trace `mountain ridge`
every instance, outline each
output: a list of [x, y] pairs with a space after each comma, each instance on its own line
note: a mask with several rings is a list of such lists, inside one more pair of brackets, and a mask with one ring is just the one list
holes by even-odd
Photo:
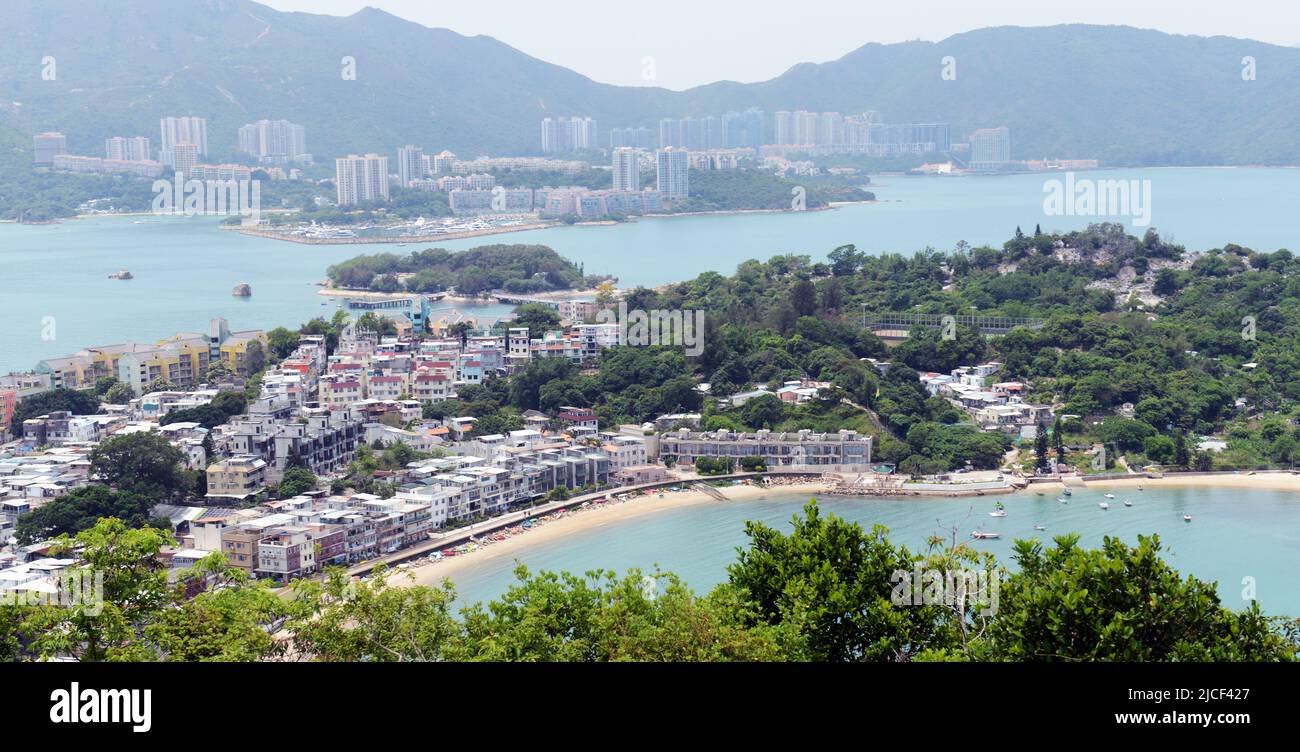
[[[1300, 49], [1228, 37], [1197, 37], [1122, 26], [993, 27], [964, 32], [936, 42], [867, 43], [830, 62], [796, 63], [779, 76], [756, 83], [720, 81], [681, 91], [607, 84], [524, 53], [489, 35], [468, 36], [411, 22], [378, 8], [364, 8], [347, 17], [278, 11], [250, 0], [198, 0], [183, 7], [161, 0], [136, 0], [109, 8], [85, 8], [68, 0], [16, 0], [7, 12], [15, 40], [0, 52], [0, 123], [26, 134], [61, 129], [77, 153], [97, 154], [107, 135], [147, 135], [156, 141], [159, 116], [193, 114], [207, 117], [212, 158], [232, 158], [238, 126], [261, 118], [286, 119], [306, 125], [309, 150], [320, 158], [370, 151], [390, 153], [406, 142], [465, 155], [536, 153], [542, 116], [589, 115], [598, 119], [602, 145], [610, 128], [643, 125], [654, 130], [659, 117], [707, 116], [745, 107], [853, 112], [876, 109], [890, 122], [951, 121], [955, 137], [978, 127], [1010, 126], [1014, 158], [1097, 158], [1108, 164], [1294, 164], [1300, 162], [1300, 144], [1285, 135], [1300, 113]], [[57, 80], [43, 81], [38, 63], [48, 54], [57, 60]], [[1259, 78], [1243, 81], [1241, 58], [1256, 57]], [[956, 58], [956, 81], [940, 78], [942, 57]], [[341, 77], [343, 57], [356, 59], [356, 81]]]

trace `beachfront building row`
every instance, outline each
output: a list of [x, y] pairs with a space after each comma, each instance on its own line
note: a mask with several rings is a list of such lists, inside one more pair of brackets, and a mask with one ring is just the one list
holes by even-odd
[[166, 379], [182, 389], [202, 383], [209, 364], [219, 361], [225, 362], [235, 374], [246, 376], [259, 369], [266, 335], [260, 330], [232, 332], [224, 318], [212, 319], [208, 333], [181, 333], [152, 344], [130, 342], [119, 344], [87, 348], [67, 357], [42, 360], [35, 368], [35, 373], [47, 375], [53, 388], [85, 389], [94, 387], [97, 379], [106, 376], [113, 376], [130, 387], [136, 396], [143, 394], [145, 386], [156, 379]]
[[385, 499], [365, 493], [346, 497], [328, 497], [316, 492], [243, 510], [209, 509], [203, 516], [188, 522], [189, 531], [180, 536], [184, 551], [195, 553], [189, 559], [197, 559], [216, 551], [222, 552], [230, 564], [252, 577], [272, 579], [281, 582], [315, 573], [325, 566], [352, 564], [424, 542], [433, 526], [429, 506], [398, 499]]
[[409, 467], [406, 475], [410, 480], [395, 497], [413, 503], [429, 505], [433, 511], [435, 528], [449, 521], [463, 521], [503, 513], [513, 505], [538, 500], [559, 487], [573, 491], [588, 487], [603, 487], [610, 484], [614, 469], [610, 457], [602, 451], [561, 441], [551, 441], [526, 447], [505, 448], [491, 459], [469, 455], [460, 455], [422, 461]]
[[872, 438], [844, 428], [835, 433], [813, 431], [806, 429], [795, 432], [780, 432], [761, 430], [752, 433], [723, 430], [711, 432], [696, 432], [683, 428], [658, 435], [658, 449], [660, 457], [672, 456], [678, 465], [690, 465], [700, 458], [738, 459], [744, 457], [761, 457], [769, 468], [802, 467], [815, 467], [827, 472], [850, 471], [867, 468], [871, 460]]

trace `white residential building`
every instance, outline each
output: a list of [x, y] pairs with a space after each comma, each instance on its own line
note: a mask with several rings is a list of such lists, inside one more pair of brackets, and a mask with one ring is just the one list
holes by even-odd
[[388, 170], [388, 157], [375, 154], [368, 154], [364, 156], [351, 155], [336, 159], [336, 185], [337, 201], [340, 206], [351, 206], [366, 202], [387, 201], [389, 197]]

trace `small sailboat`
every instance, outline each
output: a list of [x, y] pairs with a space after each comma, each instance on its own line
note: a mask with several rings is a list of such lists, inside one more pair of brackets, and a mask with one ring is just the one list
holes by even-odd
[[992, 517], [999, 518], [1006, 517], [1007, 514], [1005, 510], [999, 510], [987, 513]]
[[1184, 514], [1183, 516], [1183, 520], [1190, 523], [1192, 520], [1192, 516], [1189, 514]]
[[1103, 501], [1099, 503], [1099, 507], [1104, 510], [1105, 510], [1109, 509], [1109, 505], [1108, 503]]
[[1114, 494], [1110, 493], [1106, 493], [1105, 495], [1104, 493], [1104, 497], [1108, 499], [1114, 499], [1116, 498]]
[[1067, 486], [1063, 488], [1063, 495], [1067, 497], [1071, 496], [1072, 494], [1072, 490]]
[[1124, 504], [1125, 507], [1132, 507], [1133, 505], [1132, 501], [1130, 500], [1124, 500], [1123, 504]]

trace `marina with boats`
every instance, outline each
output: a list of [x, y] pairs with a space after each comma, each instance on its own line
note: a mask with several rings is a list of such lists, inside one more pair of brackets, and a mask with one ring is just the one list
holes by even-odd
[[532, 214], [435, 218], [420, 218], [395, 222], [336, 225], [315, 222], [279, 227], [264, 226], [248, 227], [240, 226], [232, 228], [243, 234], [264, 238], [309, 244], [394, 244], [434, 242], [553, 227], [558, 223], [542, 220]]

